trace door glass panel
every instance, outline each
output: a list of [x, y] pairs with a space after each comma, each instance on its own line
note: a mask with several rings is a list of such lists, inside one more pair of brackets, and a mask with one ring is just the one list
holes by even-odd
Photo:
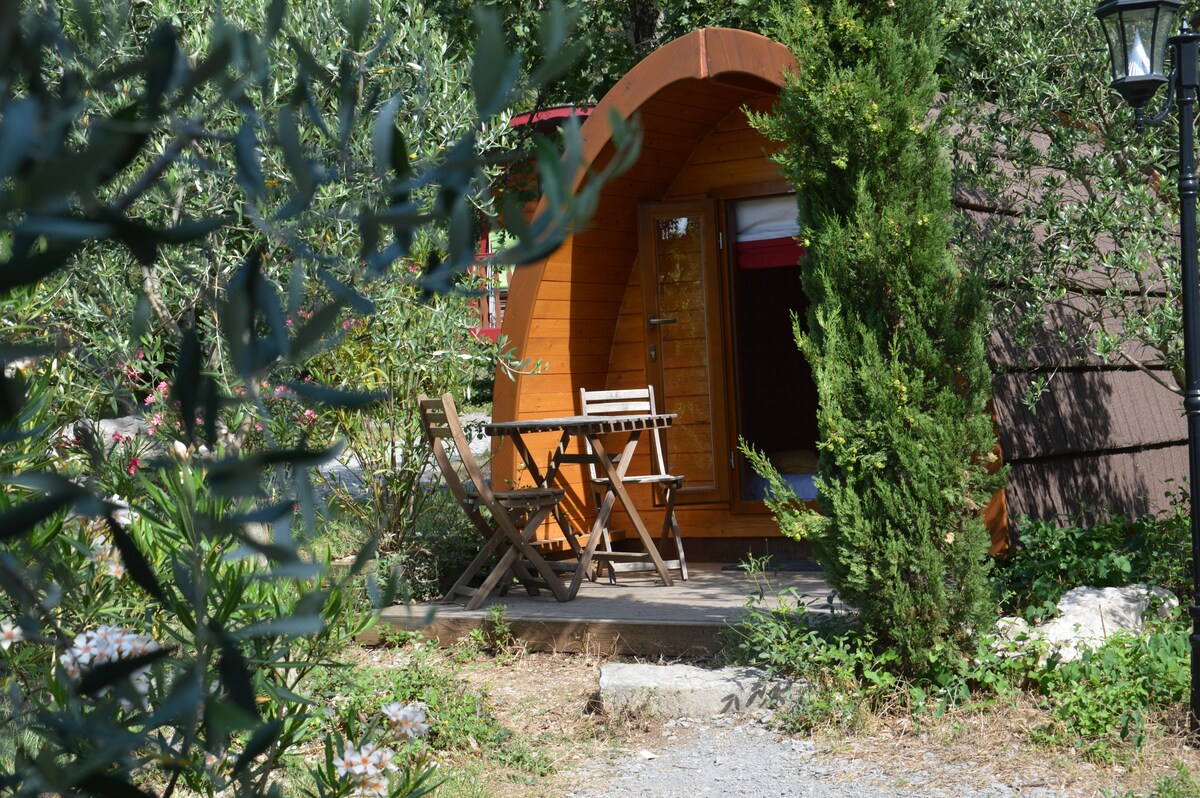
[[652, 260], [656, 277], [657, 308], [647, 308], [660, 323], [651, 323], [651, 338], [657, 337], [661, 361], [661, 388], [663, 410], [679, 415], [668, 434], [669, 466], [672, 472], [685, 477], [683, 496], [687, 494], [711, 493], [721, 481], [714, 462], [718, 446], [713, 423], [714, 413], [711, 396], [710, 313], [716, 312], [707, 302], [711, 287], [706, 284], [713, 271], [706, 262], [706, 237], [712, 233], [705, 229], [706, 217], [701, 215], [654, 216]]

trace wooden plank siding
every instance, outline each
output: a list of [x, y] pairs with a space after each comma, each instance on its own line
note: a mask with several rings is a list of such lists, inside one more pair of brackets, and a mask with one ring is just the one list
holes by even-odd
[[[1087, 292], [1106, 290], [1101, 277], [1086, 270], [1072, 276], [1078, 293], [1067, 295], [1047, 313], [1047, 329], [1028, 345], [1017, 344], [1011, 319], [996, 317], [987, 352], [995, 376], [993, 382], [995, 417], [1001, 455], [1010, 468], [1004, 497], [1011, 517], [1050, 519], [1078, 516], [1090, 518], [1101, 512], [1135, 515], [1165, 508], [1167, 491], [1177, 488], [1187, 472], [1186, 428], [1180, 398], [1119, 358], [1103, 361], [1088, 347], [1063, 343], [1083, 329], [1081, 312]], [[1019, 217], [1039, 198], [1037, 187], [1016, 186], [1001, 199], [981, 195], [969, 187], [957, 186], [954, 200], [960, 211], [962, 243], [985, 239], [1004, 227], [1024, 221]], [[1144, 346], [1128, 343], [1124, 350], [1163, 382], [1174, 384], [1156, 353]], [[1032, 379], [1045, 377], [1049, 387], [1032, 409], [1026, 405], [1026, 393]], [[1155, 273], [1148, 273], [1145, 294], [1152, 302], [1163, 295]], [[1079, 201], [1087, 201], [1087, 193], [1064, 174], [1065, 193]], [[1116, 251], [1118, 243], [1098, 237], [1095, 251], [1102, 255]], [[1035, 226], [1031, 232], [1034, 244], [1045, 240], [1046, 231]], [[1114, 317], [1106, 326], [1119, 334], [1122, 320]], [[1038, 133], [1030, 134], [1036, 146]]]

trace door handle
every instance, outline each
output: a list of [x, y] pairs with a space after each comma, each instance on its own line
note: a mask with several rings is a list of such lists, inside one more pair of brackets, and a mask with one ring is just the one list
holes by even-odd
[[672, 317], [658, 317], [650, 316], [647, 320], [649, 325], [654, 326], [666, 324], [673, 324], [677, 322], [677, 319]]

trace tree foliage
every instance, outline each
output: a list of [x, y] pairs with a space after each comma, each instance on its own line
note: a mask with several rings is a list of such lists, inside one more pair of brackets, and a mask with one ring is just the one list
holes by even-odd
[[[566, 7], [579, 18], [579, 34], [572, 44], [583, 52], [579, 66], [545, 89], [536, 105], [576, 104], [596, 101], [637, 63], [659, 47], [696, 29], [707, 27], [728, 27], [762, 32], [771, 22], [771, 0], [589, 0], [569, 0]], [[489, 5], [502, 15], [508, 44], [513, 50], [527, 55], [526, 62], [533, 66], [545, 44], [538, 39], [538, 19], [548, 6], [544, 1], [516, 0], [498, 0]], [[468, 49], [473, 38], [472, 0], [429, 0], [427, 6], [446, 22], [447, 31], [457, 46]]]
[[971, 632], [988, 626], [995, 609], [987, 579], [987, 535], [978, 511], [995, 485], [984, 465], [995, 443], [989, 414], [990, 376], [983, 352], [987, 311], [981, 284], [958, 266], [948, 246], [952, 223], [950, 176], [942, 131], [930, 121], [945, 26], [941, 3], [925, 0], [900, 3], [797, 0], [780, 18], [784, 38], [797, 57], [798, 71], [784, 89], [777, 111], [756, 121], [762, 130], [785, 145], [778, 162], [796, 189], [809, 252], [801, 263], [803, 284], [811, 304], [805, 324], [797, 321], [797, 341], [812, 366], [818, 392], [820, 513], [784, 508], [783, 527], [810, 539], [830, 581], [882, 645], [896, 648], [906, 668], [917, 668], [944, 645], [964, 647]]
[[[1092, 359], [1115, 366], [1137, 367], [1171, 391], [1183, 385], [1179, 273], [1176, 253], [1177, 203], [1170, 129], [1153, 128], [1137, 133], [1131, 112], [1108, 87], [1110, 73], [1094, 3], [1078, 0], [1048, 4], [1018, 0], [964, 6], [944, 69], [948, 96], [944, 113], [954, 121], [955, 174], [966, 202], [987, 212], [993, 222], [984, 229], [965, 222], [960, 236], [963, 256], [986, 278], [996, 298], [996, 324], [1008, 330], [1029, 355], [1029, 366], [1080, 364]], [[1030, 386], [1029, 402], [1052, 385], [1053, 372], [1043, 367]]]
[[[518, 265], [551, 251], [592, 206], [602, 183], [629, 163], [630, 145], [576, 197], [567, 190], [581, 162], [578, 129], [567, 126], [562, 160], [551, 142], [540, 142], [539, 175], [551, 202], [548, 214], [526, 221], [514, 201], [494, 203], [489, 168], [499, 159], [490, 138], [505, 107], [538, 91], [505, 45], [497, 14], [480, 11], [474, 61], [469, 68], [448, 58], [417, 4], [337, 2], [290, 8], [281, 0], [209, 13], [201, 4], [80, 2], [63, 7], [47, 1], [0, 5], [0, 300], [8, 326], [0, 342], [0, 656], [4, 664], [0, 783], [9, 794], [171, 795], [185, 788], [200, 794], [283, 794], [274, 774], [288, 752], [315, 734], [302, 689], [305, 675], [366, 622], [349, 604], [348, 582], [368, 564], [378, 539], [368, 541], [345, 576], [333, 579], [306, 547], [317, 516], [309, 469], [335, 455], [340, 445], [307, 425], [323, 411], [378, 402], [380, 394], [308, 381], [307, 360], [340, 345], [349, 325], [373, 317], [379, 285], [414, 299], [449, 291], [473, 256], [480, 215], [497, 224], [501, 209], [514, 242], [496, 259]], [[312, 794], [341, 797], [355, 790], [334, 756], [367, 743], [375, 724], [328, 741], [311, 769]], [[115, 432], [109, 441], [77, 416], [110, 403], [143, 407], [155, 439]], [[570, 68], [566, 16], [556, 4], [543, 17], [547, 81]], [[379, 785], [379, 794], [420, 795], [430, 790], [429, 773], [420, 762]], [[113, 378], [109, 386], [86, 379], [92, 363]], [[418, 64], [396, 59], [431, 46], [434, 53]], [[274, 402], [283, 397], [302, 413], [281, 417]], [[413, 13], [391, 26], [388, 15], [405, 8]], [[152, 357], [155, 381], [142, 372]], [[96, 399], [73, 395], [85, 385]]]

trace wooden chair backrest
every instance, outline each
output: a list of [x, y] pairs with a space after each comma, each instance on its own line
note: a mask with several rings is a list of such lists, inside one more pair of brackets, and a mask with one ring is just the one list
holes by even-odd
[[[590, 391], [580, 388], [581, 404], [581, 412], [585, 415], [641, 415], [657, 413], [653, 385], [646, 388]], [[659, 428], [650, 429], [651, 445], [651, 464], [655, 475], [667, 476], [666, 457]], [[594, 464], [590, 466], [593, 480], [596, 476]]]
[[[448, 393], [439, 398], [432, 399], [424, 395], [418, 396], [421, 423], [432, 444], [434, 457], [452, 493], [459, 502], [470, 512], [469, 505], [474, 505], [469, 497], [474, 492], [489, 507], [495, 504], [495, 497], [472, 452], [461, 424], [453, 397]], [[469, 480], [475, 490], [469, 491], [454, 466], [445, 445], [447, 439], [452, 442]]]

